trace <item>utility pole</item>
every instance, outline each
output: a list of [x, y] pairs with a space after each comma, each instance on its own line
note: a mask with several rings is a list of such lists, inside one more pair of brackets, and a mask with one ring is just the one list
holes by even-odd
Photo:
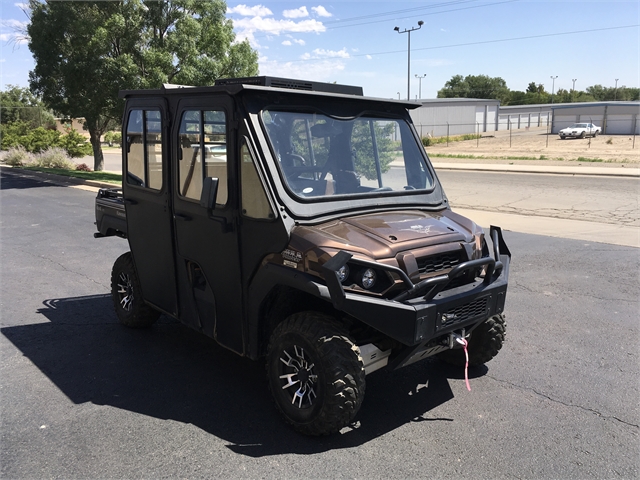
[[393, 29], [400, 34], [404, 33], [408, 33], [408, 62], [407, 85], [407, 100], [410, 101], [410, 36], [411, 32], [421, 29], [424, 23], [421, 19], [418, 23], [418, 28], [414, 27], [410, 29], [406, 29], [402, 31], [397, 26]]
[[615, 79], [615, 86], [614, 97], [614, 101], [618, 100], [617, 99], [617, 88], [618, 80], [620, 79]]
[[554, 95], [555, 79], [559, 77], [557, 75], [555, 76], [550, 76], [553, 82], [552, 85], [552, 95], [551, 102], [553, 105], [554, 101]]
[[419, 93], [418, 98], [421, 99], [422, 99], [421, 92], [421, 83], [422, 79], [426, 77], [426, 74], [420, 76], [417, 74], [414, 76], [419, 79]]

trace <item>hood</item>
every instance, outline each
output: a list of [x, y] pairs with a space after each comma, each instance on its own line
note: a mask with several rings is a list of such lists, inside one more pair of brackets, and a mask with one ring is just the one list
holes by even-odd
[[299, 227], [296, 233], [315, 246], [338, 249], [346, 249], [353, 252], [360, 252], [374, 258], [395, 256], [398, 252], [442, 243], [472, 241], [473, 233], [447, 216], [448, 210], [438, 212], [409, 211], [387, 212], [355, 216], [311, 227]]

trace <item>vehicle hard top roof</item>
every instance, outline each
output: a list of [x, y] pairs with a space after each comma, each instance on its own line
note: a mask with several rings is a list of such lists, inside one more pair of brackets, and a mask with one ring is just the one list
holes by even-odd
[[244, 90], [265, 91], [277, 91], [289, 93], [312, 94], [357, 97], [368, 100], [382, 101], [404, 106], [404, 108], [414, 109], [420, 107], [421, 103], [369, 97], [363, 97], [363, 87], [347, 85], [264, 76], [252, 77], [218, 79], [213, 86], [193, 86], [169, 84], [164, 84], [160, 89], [134, 90], [122, 90], [118, 93], [120, 98], [126, 98], [136, 96], [159, 95], [173, 95], [218, 93], [223, 92], [234, 95]]

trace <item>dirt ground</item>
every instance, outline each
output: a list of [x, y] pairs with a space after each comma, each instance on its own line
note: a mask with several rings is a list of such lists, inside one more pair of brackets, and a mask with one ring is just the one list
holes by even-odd
[[[597, 159], [602, 161], [592, 163], [593, 166], [605, 166], [609, 164], [640, 163], [640, 135], [635, 138], [631, 135], [600, 135], [595, 138], [561, 140], [557, 134], [546, 134], [546, 128], [534, 128], [530, 130], [515, 130], [483, 133], [481, 139], [433, 145], [425, 148], [435, 161], [445, 161], [450, 163], [461, 162], [467, 163], [484, 162], [490, 158], [492, 163], [525, 163], [531, 165], [541, 164], [548, 165], [565, 165], [569, 162], [590, 163]], [[460, 155], [485, 157], [481, 159], [465, 158], [450, 158], [449, 155]], [[536, 160], [523, 160], [516, 157], [535, 157]]]

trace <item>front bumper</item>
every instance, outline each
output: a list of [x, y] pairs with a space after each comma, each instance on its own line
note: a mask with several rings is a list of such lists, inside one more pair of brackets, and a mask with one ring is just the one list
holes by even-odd
[[[413, 284], [403, 271], [395, 267], [353, 259], [350, 253], [341, 251], [323, 266], [323, 272], [334, 307], [349, 314], [408, 347], [406, 362], [399, 361], [398, 367], [405, 365], [415, 353], [429, 349], [433, 340], [463, 329], [470, 330], [491, 316], [503, 312], [505, 303], [511, 255], [504, 241], [500, 227], [491, 226], [490, 235], [493, 245], [493, 256], [465, 262], [457, 266], [447, 273]], [[339, 281], [337, 272], [348, 262], [394, 272], [398, 274], [407, 288], [393, 299], [382, 299], [346, 292]], [[449, 284], [468, 270], [486, 267], [485, 277], [467, 285], [446, 290]]]

